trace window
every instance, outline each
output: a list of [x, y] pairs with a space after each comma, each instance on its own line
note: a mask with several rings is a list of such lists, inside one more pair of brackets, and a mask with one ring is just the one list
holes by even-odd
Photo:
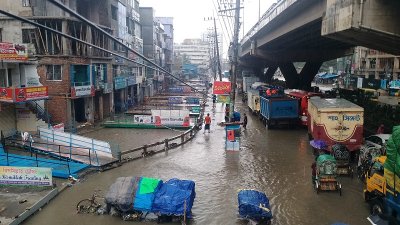
[[47, 80], [54, 80], [61, 81], [62, 79], [62, 75], [61, 70], [62, 72], [61, 65], [47, 65], [46, 68], [46, 74]]
[[22, 0], [22, 6], [25, 7], [30, 7], [31, 5], [31, 0]]
[[113, 20], [117, 20], [118, 19], [117, 16], [118, 12], [118, 8], [112, 5], [111, 8], [111, 12], [112, 18]]
[[22, 43], [29, 44], [27, 43], [31, 43], [30, 34], [31, 30], [29, 29], [22, 29]]

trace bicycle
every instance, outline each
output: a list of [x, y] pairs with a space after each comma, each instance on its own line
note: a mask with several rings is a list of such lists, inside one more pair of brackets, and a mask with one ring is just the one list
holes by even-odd
[[95, 190], [93, 194], [90, 198], [84, 199], [78, 202], [77, 206], [76, 204], [77, 213], [95, 213], [102, 205], [99, 203], [98, 203], [96, 199], [99, 198], [98, 193], [101, 190]]

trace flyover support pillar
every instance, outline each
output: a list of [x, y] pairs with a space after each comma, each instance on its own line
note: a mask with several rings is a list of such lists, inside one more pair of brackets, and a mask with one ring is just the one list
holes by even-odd
[[311, 88], [311, 83], [321, 66], [323, 62], [306, 62], [306, 63], [299, 74], [293, 64], [294, 63], [288, 62], [290, 63], [283, 63], [279, 65], [279, 67], [286, 81], [287, 88], [293, 89], [310, 90]]
[[271, 66], [268, 67], [266, 72], [265, 75], [267, 83], [270, 83], [272, 80], [272, 78], [276, 71], [278, 67], [275, 65]]
[[300, 73], [300, 89], [308, 91], [312, 90], [311, 89], [311, 83], [318, 72], [323, 62], [307, 62]]
[[299, 77], [296, 69], [293, 64], [294, 63], [289, 62], [287, 63], [283, 63], [279, 65], [279, 67], [286, 81], [287, 88], [293, 89], [297, 88], [297, 86], [299, 82]]

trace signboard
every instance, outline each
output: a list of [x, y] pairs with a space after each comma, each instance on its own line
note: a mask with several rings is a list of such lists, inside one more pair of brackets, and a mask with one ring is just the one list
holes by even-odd
[[194, 113], [200, 113], [201, 107], [199, 106], [195, 106], [191, 108], [191, 112]]
[[94, 96], [95, 94], [95, 90], [93, 85], [89, 85], [85, 86], [79, 86], [71, 87], [71, 98], [74, 98], [86, 96]]
[[129, 76], [126, 78], [127, 82], [127, 86], [130, 86], [136, 84], [136, 77], [134, 76]]
[[4, 166], [0, 166], [0, 184], [5, 185], [21, 185], [44, 186], [53, 186], [52, 179], [52, 168], [36, 167], [20, 167]]
[[[390, 83], [390, 88], [395, 89], [400, 89], [400, 80], [392, 80]], [[1, 87], [0, 89], [1, 91]]]
[[161, 126], [164, 125], [168, 126], [169, 125], [178, 126], [182, 126], [186, 127], [190, 126], [190, 123], [189, 110], [151, 110], [152, 114], [153, 118], [154, 116], [155, 125]]
[[8, 88], [1, 88], [0, 86], [0, 101], [7, 102], [13, 102], [13, 94], [12, 90], [14, 89]]
[[48, 98], [48, 87], [46, 86], [41, 86], [39, 87], [32, 87], [20, 88], [16, 88], [14, 89], [15, 93], [15, 101], [17, 102], [21, 102], [25, 101], [34, 100], [44, 99]]
[[111, 93], [113, 89], [113, 83], [104, 83], [103, 93], [106, 94]]
[[213, 94], [220, 95], [226, 94], [230, 94], [231, 90], [231, 82], [218, 81], [214, 81], [213, 88]]
[[197, 97], [186, 97], [186, 103], [189, 104], [200, 104], [199, 98]]
[[229, 104], [230, 102], [230, 96], [228, 95], [218, 95], [217, 98], [217, 102], [221, 103], [225, 103]]
[[154, 121], [152, 116], [146, 115], [134, 115], [134, 121], [135, 123], [146, 124], [153, 124], [153, 120]]
[[168, 92], [171, 93], [183, 93], [183, 87], [170, 87], [169, 89], [168, 87]]
[[364, 88], [375, 89], [379, 89], [381, 85], [381, 81], [376, 79], [363, 79], [363, 82], [362, 87]]
[[116, 90], [121, 89], [127, 87], [127, 84], [126, 77], [118, 76], [120, 77], [115, 77], [114, 80], [114, 89]]
[[26, 61], [28, 58], [28, 52], [27, 45], [23, 44], [17, 44], [2, 42], [0, 42], [0, 60], [11, 60]]
[[182, 104], [183, 102], [183, 101], [182, 97], [169, 97], [168, 99], [168, 103], [171, 104]]

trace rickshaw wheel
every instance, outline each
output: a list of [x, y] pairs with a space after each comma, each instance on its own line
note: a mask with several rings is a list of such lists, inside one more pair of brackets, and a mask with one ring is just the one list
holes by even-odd
[[384, 211], [383, 205], [382, 201], [381, 201], [377, 199], [376, 199], [372, 201], [370, 205], [370, 212], [371, 214], [380, 216], [383, 215]]
[[342, 196], [342, 190], [343, 189], [339, 188], [339, 195]]

